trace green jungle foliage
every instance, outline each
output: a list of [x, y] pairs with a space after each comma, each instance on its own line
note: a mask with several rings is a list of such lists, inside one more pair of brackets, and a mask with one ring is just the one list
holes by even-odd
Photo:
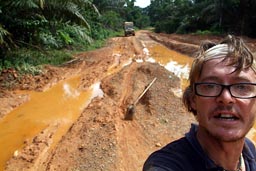
[[25, 73], [30, 72], [34, 74], [40, 73], [41, 65], [45, 64], [58, 65], [72, 58], [72, 54], [78, 51], [89, 50], [94, 48], [98, 48], [103, 45], [105, 39], [111, 36], [123, 35], [123, 21], [132, 20], [138, 23], [138, 28], [149, 26], [149, 17], [145, 15], [141, 8], [134, 6], [134, 1], [124, 0], [51, 0], [0, 0], [0, 73], [3, 69], [14, 68], [21, 73]]
[[212, 34], [227, 34], [227, 33], [239, 35], [245, 35], [251, 37], [256, 37], [256, 12], [255, 14], [256, 6], [256, 0], [151, 0], [151, 4], [148, 8], [148, 14], [150, 18], [152, 26], [154, 26], [156, 32], [175, 33], [187, 33], [200, 32], [205, 33], [204, 30]]
[[245, 35], [251, 37], [256, 37], [256, 12], [256, 0], [151, 0], [151, 5], [143, 9], [134, 5], [136, 0], [0, 0], [0, 73], [3, 69], [10, 68], [14, 68], [19, 71], [25, 73], [29, 72], [35, 74], [40, 73], [41, 67], [44, 64], [58, 65], [72, 58], [72, 54], [78, 51], [89, 50], [94, 48], [98, 48], [103, 44], [105, 39], [111, 36], [122, 35], [123, 21], [133, 21], [135, 26], [139, 29], [153, 27], [155, 32], [174, 33], [221, 34], [230, 33], [240, 35]]

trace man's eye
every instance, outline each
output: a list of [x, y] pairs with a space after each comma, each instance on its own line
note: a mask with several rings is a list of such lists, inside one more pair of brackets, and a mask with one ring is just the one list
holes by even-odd
[[243, 85], [239, 85], [235, 87], [237, 88], [235, 89], [242, 90], [249, 88], [248, 87]]
[[216, 87], [216, 85], [210, 84], [205, 84], [204, 87], [204, 89], [210, 89], [208, 90], [212, 89], [215, 89]]
[[235, 88], [235, 90], [240, 91], [252, 91], [254, 88], [254, 86], [250, 85], [245, 85], [239, 84], [241, 85], [236, 85]]

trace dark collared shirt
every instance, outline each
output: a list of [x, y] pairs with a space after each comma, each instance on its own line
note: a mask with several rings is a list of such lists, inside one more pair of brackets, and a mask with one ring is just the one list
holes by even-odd
[[[184, 137], [180, 139], [170, 143], [161, 149], [151, 154], [144, 164], [143, 171], [223, 171], [223, 168], [216, 165], [205, 153], [199, 143], [196, 137], [197, 127], [199, 126], [192, 124], [190, 131]], [[245, 163], [246, 171], [256, 171], [256, 154], [255, 147], [251, 141], [246, 138], [244, 147], [242, 153]]]

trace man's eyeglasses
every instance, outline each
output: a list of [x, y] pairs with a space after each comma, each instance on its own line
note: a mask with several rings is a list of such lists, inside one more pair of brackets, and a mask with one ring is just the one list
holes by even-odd
[[255, 98], [256, 96], [256, 83], [239, 83], [227, 85], [220, 84], [214, 83], [207, 83], [203, 82], [201, 83], [194, 83], [195, 94], [199, 96], [208, 97], [216, 97], [220, 96], [224, 88], [228, 89], [228, 90], [232, 97], [246, 99], [251, 98]]

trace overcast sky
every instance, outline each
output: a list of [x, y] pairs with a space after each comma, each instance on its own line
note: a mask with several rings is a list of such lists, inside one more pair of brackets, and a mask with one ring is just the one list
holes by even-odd
[[140, 6], [138, 7], [144, 8], [148, 6], [149, 4], [150, 6], [150, 0], [136, 0], [135, 5], [136, 6]]

